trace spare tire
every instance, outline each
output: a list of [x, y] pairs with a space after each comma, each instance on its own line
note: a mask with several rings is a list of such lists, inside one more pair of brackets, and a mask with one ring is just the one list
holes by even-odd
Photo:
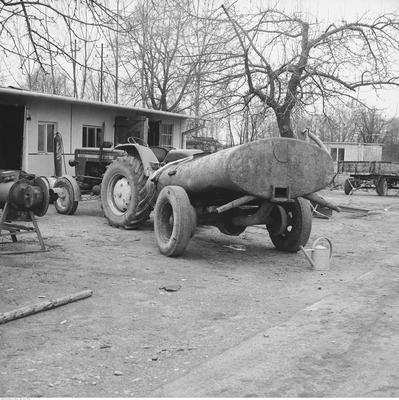
[[152, 209], [155, 192], [154, 184], [145, 176], [143, 166], [141, 160], [133, 156], [128, 155], [116, 159], [108, 166], [103, 178], [101, 186], [101, 201], [104, 214], [110, 225], [126, 229], [137, 229], [148, 219]]

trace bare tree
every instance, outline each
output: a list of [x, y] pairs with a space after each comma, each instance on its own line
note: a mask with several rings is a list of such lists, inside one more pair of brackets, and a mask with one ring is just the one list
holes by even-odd
[[274, 111], [281, 136], [294, 137], [291, 118], [294, 109], [307, 106], [321, 99], [324, 111], [329, 102], [337, 99], [353, 98], [357, 100], [357, 90], [362, 87], [371, 87], [377, 90], [385, 85], [399, 85], [399, 75], [394, 61], [397, 59], [399, 43], [399, 20], [397, 15], [383, 15], [372, 20], [365, 17], [353, 22], [344, 21], [338, 25], [323, 26], [317, 22], [308, 22], [296, 15], [289, 15], [275, 8], [263, 11], [255, 15], [239, 16], [232, 14], [232, 9], [223, 8], [229, 22], [233, 27], [241, 49], [242, 71], [241, 79], [246, 79], [248, 95], [259, 98], [268, 107]]
[[357, 111], [354, 123], [355, 123], [356, 132], [359, 142], [368, 143], [379, 143], [383, 142], [384, 136], [386, 132], [387, 122], [381, 115], [379, 111], [375, 108], [367, 109], [363, 108], [358, 110]]
[[122, 43], [121, 60], [122, 67], [128, 76], [125, 82], [127, 88], [141, 105], [168, 111], [179, 111], [188, 110], [192, 111], [197, 115], [203, 115], [207, 111], [203, 106], [207, 103], [204, 98], [210, 98], [215, 88], [209, 77], [213, 62], [214, 46], [221, 46], [217, 32], [220, 28], [210, 16], [213, 8], [205, 2], [187, 0], [183, 1], [169, 0], [165, 2], [143, 0], [137, 4], [129, 18], [130, 22], [127, 39]]
[[[83, 71], [83, 82], [85, 82], [84, 74], [88, 67], [88, 51], [83, 58], [78, 56], [78, 49], [83, 39], [87, 42], [83, 45], [84, 49], [92, 38], [88, 38], [88, 31], [104, 29], [115, 29], [116, 13], [102, 1], [92, 0], [71, 0], [59, 2], [48, 0], [0, 0], [0, 48], [6, 56], [18, 57], [22, 68], [30, 75], [38, 68], [47, 74], [53, 75], [53, 71], [57, 69], [70, 78], [74, 86], [74, 93], [77, 97], [78, 69]], [[91, 71], [98, 70], [98, 66], [94, 62], [90, 67]]]

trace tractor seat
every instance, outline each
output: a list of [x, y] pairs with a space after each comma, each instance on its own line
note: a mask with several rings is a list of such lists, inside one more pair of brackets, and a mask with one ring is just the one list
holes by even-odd
[[160, 163], [162, 163], [166, 157], [170, 149], [165, 148], [156, 146], [150, 148]]

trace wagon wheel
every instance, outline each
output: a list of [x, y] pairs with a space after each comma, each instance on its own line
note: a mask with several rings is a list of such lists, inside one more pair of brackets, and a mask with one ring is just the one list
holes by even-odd
[[386, 178], [382, 176], [381, 176], [377, 178], [376, 183], [376, 191], [379, 196], [387, 196], [388, 192], [388, 183]]
[[312, 224], [312, 213], [309, 201], [302, 198], [297, 198], [294, 202], [286, 203], [280, 205], [276, 205], [273, 209], [270, 215], [270, 222], [266, 224], [271, 239], [276, 248], [279, 250], [290, 252], [295, 252], [299, 250], [301, 246], [305, 246], [310, 236]]
[[355, 187], [355, 181], [351, 178], [349, 178], [345, 180], [344, 185], [344, 191], [345, 195], [349, 195]]
[[160, 192], [155, 206], [154, 215], [154, 229], [157, 243], [161, 253], [167, 256], [179, 256], [184, 252], [192, 236], [196, 226], [196, 216], [194, 207], [191, 204], [187, 194], [184, 189], [178, 186], [167, 186]]

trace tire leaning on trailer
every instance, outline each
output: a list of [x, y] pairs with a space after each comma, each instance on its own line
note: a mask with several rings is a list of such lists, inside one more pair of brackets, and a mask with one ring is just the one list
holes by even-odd
[[137, 229], [148, 219], [152, 209], [155, 192], [153, 183], [148, 181], [148, 177], [144, 173], [144, 169], [140, 159], [131, 155], [127, 155], [116, 159], [108, 166], [102, 180], [101, 189], [101, 201], [104, 214], [110, 225], [113, 226], [126, 229]]
[[164, 255], [173, 257], [183, 254], [193, 234], [196, 227], [196, 215], [194, 207], [191, 204], [188, 195], [182, 187], [176, 186], [166, 186], [161, 190], [156, 203], [154, 213], [154, 228], [157, 244], [161, 253]]

